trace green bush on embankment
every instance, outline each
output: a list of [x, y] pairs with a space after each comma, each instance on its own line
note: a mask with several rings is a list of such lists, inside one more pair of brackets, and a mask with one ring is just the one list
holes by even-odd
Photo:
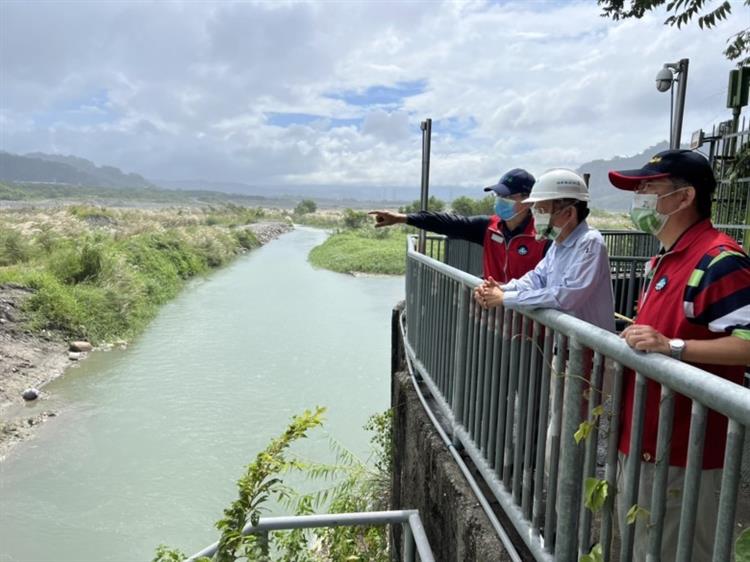
[[406, 238], [407, 234], [403, 227], [394, 227], [378, 229], [368, 225], [360, 228], [343, 230], [333, 234], [322, 244], [314, 248], [309, 255], [310, 262], [315, 266], [343, 273], [361, 272], [366, 273], [401, 275], [405, 272]]
[[[248, 229], [225, 226], [229, 224], [246, 224], [253, 219], [249, 214], [230, 209], [213, 209], [209, 211], [162, 211], [155, 213], [136, 211], [118, 211], [69, 208], [60, 221], [20, 222], [17, 216], [6, 214], [0, 215], [0, 285], [13, 284], [33, 289], [33, 294], [24, 302], [32, 330], [50, 329], [59, 330], [71, 337], [86, 338], [95, 343], [133, 337], [154, 317], [159, 306], [176, 295], [188, 279], [222, 265], [242, 251], [258, 246], [257, 238]], [[106, 219], [106, 228], [90, 228], [87, 221]], [[29, 230], [21, 234], [21, 227]]]

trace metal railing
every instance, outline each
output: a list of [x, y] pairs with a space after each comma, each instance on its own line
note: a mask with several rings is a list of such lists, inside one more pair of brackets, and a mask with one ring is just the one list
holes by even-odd
[[[418, 511], [414, 510], [395, 510], [392, 511], [343, 513], [335, 514], [322, 514], [299, 516], [268, 517], [260, 519], [257, 525], [248, 524], [242, 531], [243, 535], [256, 534], [265, 539], [267, 545], [269, 532], [297, 529], [346, 526], [379, 526], [401, 524], [403, 529], [403, 562], [410, 562], [434, 562], [434, 558], [421, 521]], [[211, 557], [216, 553], [218, 546], [217, 542], [190, 556], [186, 562], [192, 562], [202, 557]]]
[[[624, 471], [629, 487], [618, 491], [618, 440], [624, 369], [635, 370], [635, 393], [630, 451], [641, 451], [648, 380], [662, 385], [654, 488], [647, 491], [651, 498], [649, 553], [657, 561], [663, 525], [674, 399], [677, 392], [692, 400], [692, 417], [680, 523], [678, 560], [689, 560], [695, 525], [707, 409], [713, 409], [729, 418], [727, 442], [713, 557], [714, 562], [728, 562], [733, 538], [744, 433], [750, 422], [750, 390], [692, 366], [661, 355], [636, 352], [615, 335], [555, 310], [515, 311], [503, 308], [483, 310], [472, 299], [472, 291], [482, 280], [415, 251], [413, 237], [408, 242], [406, 281], [406, 352], [447, 422], [446, 432], [465, 450], [533, 556], [539, 561], [576, 561], [596, 542], [601, 544], [604, 560], [633, 561], [634, 527], [627, 524], [619, 541], [614, 541], [614, 495], [622, 494], [627, 507], [637, 504], [641, 455], [629, 455]], [[584, 482], [599, 475], [610, 492], [600, 512], [594, 513], [584, 505]], [[594, 430], [578, 445], [574, 437], [584, 421], [595, 422], [607, 419], [608, 434]], [[604, 376], [612, 379], [611, 395], [603, 396]], [[606, 454], [598, 459], [605, 467], [597, 472], [597, 452], [601, 441]]]
[[[714, 196], [713, 221], [721, 230], [732, 236], [746, 248], [750, 247], [750, 177], [737, 174], [734, 168], [740, 155], [747, 150], [750, 143], [750, 125], [743, 119], [732, 126], [731, 122], [714, 127], [706, 139], [708, 146], [708, 156], [713, 166], [718, 183]], [[750, 164], [745, 162], [743, 171], [747, 172]]]

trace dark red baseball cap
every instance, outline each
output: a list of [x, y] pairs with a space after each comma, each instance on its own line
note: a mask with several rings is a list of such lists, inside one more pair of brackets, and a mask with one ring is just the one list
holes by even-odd
[[715, 191], [716, 181], [711, 167], [707, 159], [700, 153], [685, 149], [675, 149], [663, 151], [653, 156], [642, 168], [635, 170], [609, 171], [609, 180], [617, 188], [633, 191], [638, 188], [641, 181], [672, 177], [686, 181], [698, 190]]

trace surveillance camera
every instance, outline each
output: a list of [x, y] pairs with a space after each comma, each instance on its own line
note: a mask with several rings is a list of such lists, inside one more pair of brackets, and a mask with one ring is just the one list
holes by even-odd
[[671, 70], [667, 68], [663, 68], [656, 74], [656, 86], [658, 91], [663, 92], [668, 91], [671, 87], [674, 79], [673, 74]]

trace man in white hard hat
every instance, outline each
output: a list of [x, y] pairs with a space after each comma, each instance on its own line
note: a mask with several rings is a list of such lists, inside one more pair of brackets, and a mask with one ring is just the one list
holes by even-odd
[[614, 331], [614, 302], [607, 249], [601, 234], [587, 224], [589, 192], [584, 180], [572, 170], [553, 169], [539, 177], [524, 203], [531, 203], [538, 236], [550, 239], [554, 242], [544, 257], [535, 268], [519, 278], [502, 285], [491, 279], [486, 280], [475, 291], [475, 299], [485, 308], [502, 305], [512, 308], [551, 308], [560, 310], [608, 331]]

